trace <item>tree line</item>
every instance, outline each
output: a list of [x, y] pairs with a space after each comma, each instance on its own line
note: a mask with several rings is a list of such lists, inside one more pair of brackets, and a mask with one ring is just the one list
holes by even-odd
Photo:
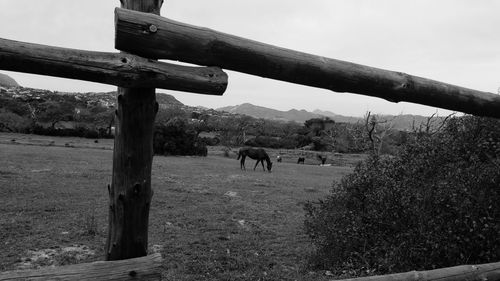
[[[255, 118], [246, 115], [232, 114], [211, 110], [204, 110], [175, 104], [170, 106], [161, 106], [156, 117], [154, 133], [154, 149], [156, 154], [171, 155], [206, 155], [206, 145], [221, 145], [229, 147], [249, 146], [290, 149], [306, 149], [318, 151], [332, 151], [344, 153], [360, 153], [370, 150], [373, 144], [367, 136], [367, 126], [363, 122], [353, 123], [343, 123], [335, 122], [327, 117], [310, 119], [303, 124]], [[17, 99], [11, 95], [0, 95], [0, 131], [58, 136], [73, 136], [91, 138], [113, 138], [115, 106], [101, 102], [97, 99], [82, 99], [75, 95], [61, 94], [46, 91], [41, 94], [27, 95]], [[392, 153], [404, 140], [406, 132], [386, 128], [382, 122], [377, 122], [372, 133], [383, 132], [383, 136], [378, 138], [378, 148], [385, 153]]]

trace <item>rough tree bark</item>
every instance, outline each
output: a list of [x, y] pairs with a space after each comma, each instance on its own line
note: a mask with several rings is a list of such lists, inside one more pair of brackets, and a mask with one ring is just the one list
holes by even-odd
[[[122, 88], [118, 87], [116, 118], [112, 183], [109, 191], [110, 199], [108, 236], [106, 246], [106, 260], [115, 260], [133, 258], [147, 255], [148, 239], [148, 227], [150, 204], [153, 193], [151, 187], [151, 173], [153, 154], [153, 124], [158, 108], [154, 88]], [[159, 14], [163, 0], [120, 0], [122, 8], [157, 14]]]

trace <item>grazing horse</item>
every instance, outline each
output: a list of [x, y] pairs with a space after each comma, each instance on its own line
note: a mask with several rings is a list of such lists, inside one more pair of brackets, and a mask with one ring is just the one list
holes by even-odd
[[241, 158], [240, 163], [240, 167], [242, 170], [246, 170], [245, 165], [245, 159], [247, 156], [258, 161], [255, 163], [254, 170], [255, 170], [260, 161], [260, 164], [261, 162], [264, 172], [265, 170], [263, 161], [265, 160], [267, 164], [267, 169], [270, 173], [272, 168], [272, 163], [270, 160], [270, 158], [263, 148], [258, 148], [244, 147], [239, 150], [239, 152], [237, 160]]
[[320, 160], [322, 163], [322, 165], [325, 165], [327, 158], [327, 156], [323, 156], [318, 154], [317, 156], [318, 160]]
[[299, 157], [297, 163], [297, 164], [301, 164], [299, 163], [304, 164], [305, 161], [305, 157]]

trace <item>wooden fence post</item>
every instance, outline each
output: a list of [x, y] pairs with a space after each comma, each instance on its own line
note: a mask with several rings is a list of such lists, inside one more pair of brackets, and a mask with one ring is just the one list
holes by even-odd
[[[133, 258], [147, 255], [148, 239], [148, 228], [150, 204], [153, 193], [151, 187], [151, 174], [153, 154], [153, 126], [158, 107], [155, 94], [155, 88], [125, 88], [119, 87], [118, 89], [114, 146], [112, 183], [109, 192], [110, 199], [108, 235], [106, 245], [106, 260], [115, 260]], [[163, 0], [120, 0], [122, 8], [155, 14], [159, 15]]]

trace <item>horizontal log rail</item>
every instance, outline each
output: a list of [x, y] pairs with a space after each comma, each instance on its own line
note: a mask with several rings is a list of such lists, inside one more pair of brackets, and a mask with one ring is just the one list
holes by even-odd
[[137, 258], [115, 261], [101, 261], [57, 267], [51, 267], [34, 270], [22, 270], [16, 271], [0, 272], [0, 281], [15, 280], [72, 280], [76, 281], [113, 280], [161, 280], [161, 272], [162, 258], [160, 253]]
[[125, 53], [117, 53], [97, 52], [55, 47], [9, 40], [0, 38], [0, 69], [21, 72], [76, 79], [134, 88], [158, 88], [212, 95], [222, 95], [227, 87], [227, 74], [217, 67], [196, 67], [184, 66], [160, 62]]
[[498, 263], [493, 263], [477, 265], [464, 265], [425, 271], [414, 271], [403, 273], [376, 276], [372, 276], [350, 279], [337, 280], [340, 281], [413, 281], [500, 281], [500, 262]]
[[392, 102], [410, 102], [478, 115], [500, 118], [500, 95], [465, 88], [403, 73], [380, 69], [329, 58], [318, 56], [278, 47], [247, 39], [171, 20], [155, 15], [117, 8], [115, 12], [115, 48], [149, 58], [177, 60], [200, 65], [219, 66], [223, 68], [274, 79], [331, 90], [337, 92], [349, 92], [382, 98]]

